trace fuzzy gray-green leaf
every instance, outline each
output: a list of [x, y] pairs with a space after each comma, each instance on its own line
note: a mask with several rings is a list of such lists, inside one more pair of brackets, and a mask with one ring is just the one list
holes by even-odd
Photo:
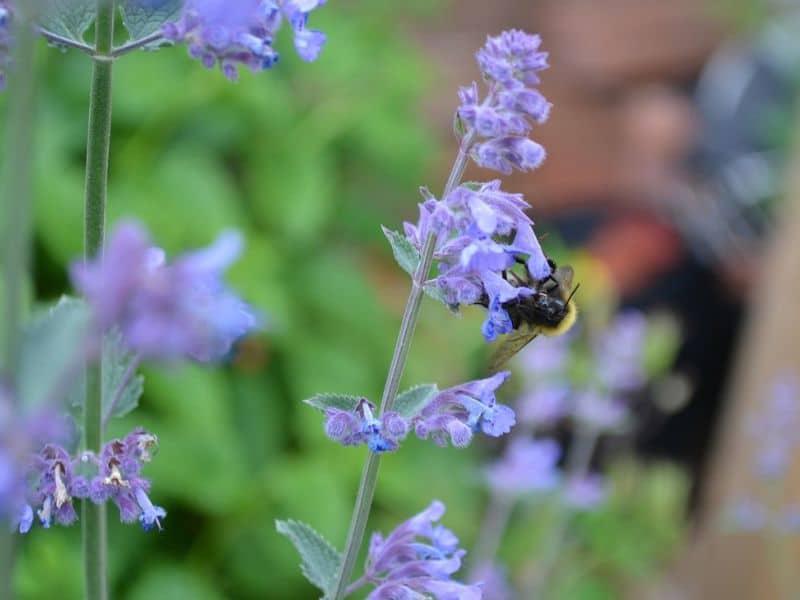
[[287, 537], [293, 544], [301, 556], [301, 571], [306, 578], [323, 592], [324, 598], [328, 598], [335, 583], [342, 559], [341, 553], [334, 548], [331, 544], [310, 526], [302, 522], [291, 520], [283, 521], [279, 519], [276, 523], [277, 531]]
[[420, 262], [420, 256], [419, 252], [403, 234], [384, 227], [383, 231], [387, 238], [391, 246], [396, 261], [401, 268], [409, 274], [413, 276]]
[[84, 42], [84, 34], [95, 19], [97, 2], [93, 0], [43, 0], [40, 12], [39, 23], [43, 29], [75, 41]]
[[175, 20], [179, 17], [182, 6], [181, 0], [124, 0], [120, 7], [122, 14], [123, 23], [130, 35], [131, 40], [138, 40], [156, 32], [165, 24]]
[[324, 411], [325, 409], [332, 408], [350, 412], [355, 410], [362, 398], [350, 395], [330, 393], [320, 393], [308, 399], [304, 400], [305, 403]]
[[439, 391], [435, 384], [422, 384], [413, 387], [399, 394], [394, 402], [393, 409], [406, 419], [410, 419], [419, 413]]

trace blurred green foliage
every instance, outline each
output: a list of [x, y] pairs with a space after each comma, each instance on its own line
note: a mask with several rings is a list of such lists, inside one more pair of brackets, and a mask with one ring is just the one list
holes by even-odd
[[[437, 142], [420, 116], [421, 101], [433, 78], [427, 60], [397, 25], [404, 11], [415, 19], [431, 13], [434, 3], [418, 0], [401, 9], [388, 0], [355, 0], [328, 6], [314, 14], [314, 25], [329, 33], [329, 42], [318, 63], [302, 64], [286, 46], [278, 69], [256, 76], [245, 72], [237, 86], [186, 57], [183, 48], [128, 56], [116, 66], [108, 223], [132, 215], [146, 223], [168, 254], [209, 243], [223, 227], [239, 227], [247, 237], [247, 253], [232, 272], [232, 283], [262, 314], [263, 332], [242, 344], [230, 363], [219, 370], [188, 366], [145, 369], [145, 393], [139, 410], [112, 426], [113, 437], [141, 424], [160, 436], [160, 453], [144, 473], [153, 479], [153, 500], [169, 510], [163, 533], [148, 533], [118, 524], [115, 509], [110, 510], [110, 577], [114, 599], [314, 598], [314, 589], [301, 578], [294, 548], [274, 530], [275, 518], [305, 520], [340, 547], [345, 536], [365, 451], [338, 447], [324, 438], [320, 415], [299, 401], [323, 390], [379, 397], [409, 283], [394, 265], [378, 224], [398, 227], [403, 218], [415, 218], [418, 185], [441, 186], [440, 177], [426, 170], [436, 159]], [[90, 63], [82, 54], [50, 51], [42, 56], [44, 76], [36, 143], [36, 297], [47, 302], [70, 290], [64, 268], [81, 253], [84, 144]], [[429, 443], [409, 439], [401, 452], [384, 458], [371, 526], [386, 531], [438, 497], [449, 506], [444, 522], [471, 545], [482, 509], [480, 443], [465, 451], [432, 448]], [[404, 381], [408, 385], [431, 380], [446, 386], [483, 374], [484, 350], [476, 310], [458, 320], [427, 298]], [[82, 597], [80, 533], [77, 528], [36, 529], [22, 541], [15, 580], [21, 599]], [[587, 552], [609, 553], [599, 534], [617, 525], [586, 523]], [[614, 523], [649, 536], [653, 526], [645, 514], [642, 528], [622, 517]], [[525, 521], [533, 529], [515, 528], [517, 537], [542, 526], [541, 514]], [[611, 554], [603, 559], [623, 568], [625, 559]], [[574, 598], [603, 597], [575, 592]]]

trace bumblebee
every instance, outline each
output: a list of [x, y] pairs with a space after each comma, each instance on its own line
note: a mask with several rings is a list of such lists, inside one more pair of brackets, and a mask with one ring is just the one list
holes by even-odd
[[[575, 323], [577, 316], [577, 306], [572, 299], [579, 286], [572, 287], [574, 272], [569, 265], [558, 267], [553, 260], [548, 259], [551, 269], [551, 274], [542, 280], [534, 280], [527, 269], [525, 278], [510, 270], [504, 273], [504, 278], [516, 287], [526, 286], [534, 290], [533, 294], [514, 299], [502, 305], [510, 317], [513, 329], [498, 346], [490, 359], [489, 366], [491, 372], [495, 372], [536, 337], [540, 334], [547, 336], [557, 336], [566, 333]], [[488, 306], [487, 298], [481, 305]]]

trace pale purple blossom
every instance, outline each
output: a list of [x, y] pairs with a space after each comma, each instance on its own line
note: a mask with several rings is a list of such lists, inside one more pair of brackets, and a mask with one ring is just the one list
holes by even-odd
[[605, 482], [601, 476], [596, 474], [588, 474], [581, 476], [572, 477], [565, 482], [564, 497], [566, 505], [577, 511], [591, 511], [595, 509], [605, 502], [608, 494]]
[[497, 493], [504, 495], [517, 495], [550, 492], [558, 486], [560, 479], [558, 464], [561, 454], [561, 448], [556, 441], [549, 439], [537, 440], [518, 438], [511, 441], [503, 457], [487, 469], [487, 478], [492, 489]]
[[612, 322], [594, 342], [594, 353], [597, 375], [606, 388], [612, 392], [628, 392], [641, 388], [647, 380], [643, 362], [644, 349], [649, 327], [647, 317], [637, 310], [628, 310], [617, 315]]
[[89, 484], [85, 478], [74, 474], [74, 467], [72, 459], [67, 451], [59, 446], [48, 444], [33, 458], [33, 470], [36, 475], [35, 489], [33, 495], [33, 504], [37, 507], [36, 514], [43, 527], [49, 528], [54, 521], [61, 525], [70, 525], [78, 519], [72, 498], [87, 498], [89, 494]]
[[375, 405], [364, 398], [359, 401], [354, 411], [347, 411], [335, 408], [326, 408], [325, 413], [325, 432], [328, 437], [346, 446], [366, 444], [372, 452], [380, 453], [397, 449], [401, 440], [405, 438], [409, 430], [409, 424], [404, 418], [394, 411], [388, 411], [379, 418], [374, 415]]
[[514, 600], [515, 596], [514, 591], [509, 580], [507, 569], [500, 565], [487, 562], [484, 562], [477, 566], [473, 571], [470, 582], [480, 586], [482, 593], [481, 600]]
[[[524, 393], [519, 399], [517, 412], [520, 422], [536, 427], [550, 427], [568, 415], [571, 409], [570, 396], [572, 389], [566, 384], [554, 382], [555, 383], [543, 383]], [[543, 340], [540, 345], [546, 346], [549, 340]]]
[[186, 0], [179, 19], [164, 26], [163, 33], [165, 38], [174, 42], [187, 44], [191, 56], [210, 68], [219, 64], [225, 76], [232, 81], [238, 79], [238, 66], [243, 66], [255, 72], [271, 68], [279, 59], [279, 54], [274, 48], [274, 39], [285, 20], [293, 30], [295, 49], [303, 60], [312, 61], [317, 58], [326, 40], [325, 33], [307, 27], [309, 13], [324, 4], [326, 0]]
[[579, 425], [588, 429], [600, 432], [616, 432], [625, 427], [630, 421], [630, 410], [624, 401], [611, 397], [596, 390], [589, 389], [576, 392], [573, 399], [574, 403], [573, 416]]
[[435, 500], [428, 508], [400, 525], [386, 537], [374, 532], [370, 540], [364, 575], [360, 582], [368, 582], [376, 586], [367, 597], [368, 600], [389, 600], [421, 598], [436, 598], [440, 600], [479, 600], [481, 596], [480, 586], [466, 584], [453, 580], [452, 576], [460, 569], [465, 550], [459, 548], [459, 540], [452, 532], [441, 525], [435, 524], [444, 514], [445, 508], [441, 502]]
[[118, 327], [127, 345], [143, 358], [171, 360], [189, 357], [202, 362], [222, 358], [237, 341], [257, 325], [250, 308], [224, 285], [222, 275], [241, 252], [242, 238], [235, 232], [225, 232], [210, 247], [186, 254], [169, 264], [165, 263], [163, 252], [153, 246], [146, 231], [136, 222], [125, 221], [116, 228], [107, 246], [104, 256], [87, 263], [78, 262], [72, 266], [71, 274], [74, 285], [88, 299], [98, 331], [103, 332], [114, 326]]
[[496, 402], [495, 391], [511, 374], [505, 370], [485, 379], [473, 381], [440, 391], [412, 420], [416, 435], [423, 439], [431, 438], [437, 445], [445, 446], [448, 442], [457, 447], [466, 447], [470, 442], [475, 432], [482, 432], [491, 437], [498, 437], [509, 432], [516, 421], [514, 411], [509, 407]]
[[123, 439], [112, 440], [105, 445], [99, 458], [99, 474], [93, 478], [89, 487], [89, 498], [96, 503], [102, 503], [110, 499], [115, 503], [119, 510], [120, 520], [125, 523], [139, 522], [143, 529], [148, 531], [155, 527], [161, 530], [161, 520], [166, 517], [166, 512], [163, 508], [153, 505], [148, 495], [150, 488], [150, 481], [140, 476], [143, 464], [150, 461], [152, 457], [152, 449], [157, 445], [157, 438], [141, 429], [136, 429]]

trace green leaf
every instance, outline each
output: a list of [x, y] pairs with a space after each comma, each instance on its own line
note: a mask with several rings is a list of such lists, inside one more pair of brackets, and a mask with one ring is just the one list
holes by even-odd
[[104, 418], [121, 417], [133, 411], [137, 406], [143, 392], [144, 377], [134, 373], [138, 362], [134, 354], [126, 349], [119, 331], [115, 330], [106, 336], [103, 349], [104, 358], [102, 375], [103, 379], [102, 390]]
[[422, 384], [413, 387], [403, 392], [397, 396], [394, 405], [394, 409], [404, 418], [409, 419], [416, 415], [438, 392], [438, 387], [434, 384]]
[[84, 43], [83, 35], [95, 19], [97, 0], [44, 0], [40, 13], [40, 25], [46, 30], [64, 37]]
[[47, 403], [55, 402], [68, 396], [71, 388], [81, 378], [83, 361], [82, 350], [86, 345], [88, 333], [89, 314], [85, 304], [79, 300], [63, 296], [56, 305], [28, 325], [23, 333], [20, 362], [19, 391], [23, 404], [27, 407], [37, 407]]
[[123, 23], [129, 33], [132, 40], [139, 40], [157, 31], [165, 24], [178, 18], [182, 5], [181, 0], [124, 0], [120, 7]]
[[328, 597], [336, 580], [342, 558], [341, 554], [333, 546], [311, 527], [301, 522], [290, 520], [286, 521], [276, 520], [276, 528], [279, 533], [288, 537], [302, 557], [301, 570], [304, 576], [324, 593], [324, 597]]
[[355, 410], [362, 398], [354, 396], [342, 394], [321, 393], [303, 401], [309, 405], [324, 411], [326, 408], [333, 408], [349, 412], [355, 411]]
[[396, 261], [404, 271], [413, 276], [420, 262], [420, 256], [419, 252], [404, 235], [396, 231], [383, 227], [383, 231], [387, 238], [391, 246]]

